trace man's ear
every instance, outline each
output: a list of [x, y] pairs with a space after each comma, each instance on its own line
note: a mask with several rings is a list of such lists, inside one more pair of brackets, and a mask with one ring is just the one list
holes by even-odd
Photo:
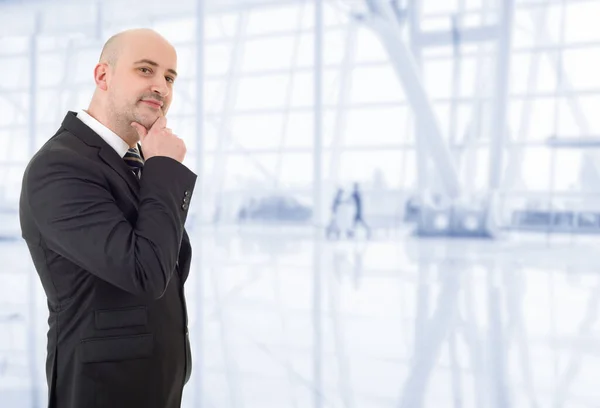
[[97, 87], [105, 91], [108, 89], [107, 79], [109, 67], [107, 63], [98, 63], [94, 69], [94, 79]]

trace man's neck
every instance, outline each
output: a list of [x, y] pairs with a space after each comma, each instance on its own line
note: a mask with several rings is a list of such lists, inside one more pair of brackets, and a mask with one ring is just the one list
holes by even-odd
[[134, 129], [130, 126], [121, 125], [116, 121], [112, 121], [104, 114], [102, 110], [96, 109], [91, 103], [87, 110], [83, 110], [86, 112], [92, 117], [105, 126], [113, 132], [123, 140], [131, 147], [135, 147], [139, 141], [139, 137]]

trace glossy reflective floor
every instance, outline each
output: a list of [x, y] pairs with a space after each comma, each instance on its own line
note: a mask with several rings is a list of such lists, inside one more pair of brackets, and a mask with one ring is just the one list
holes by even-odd
[[[373, 408], [380, 407], [479, 407], [600, 407], [600, 347], [600, 262], [598, 252], [600, 237], [532, 234], [511, 234], [495, 241], [416, 239], [404, 231], [378, 232], [372, 241], [317, 242], [306, 229], [223, 229], [192, 233], [195, 245], [193, 270], [186, 286], [194, 356], [194, 373], [184, 392], [184, 407], [238, 408], [325, 407]], [[21, 242], [0, 242], [0, 408], [44, 407], [46, 396], [44, 369], [47, 314], [45, 300]]]

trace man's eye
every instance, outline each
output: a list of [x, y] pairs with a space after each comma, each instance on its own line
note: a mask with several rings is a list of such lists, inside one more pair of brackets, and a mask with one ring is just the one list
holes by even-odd
[[171, 83], [174, 83], [174, 80], [176, 80], [172, 77], [166, 77], [167, 81]]
[[148, 68], [143, 67], [139, 69], [141, 70], [140, 71], [144, 73], [151, 73], [151, 70]]

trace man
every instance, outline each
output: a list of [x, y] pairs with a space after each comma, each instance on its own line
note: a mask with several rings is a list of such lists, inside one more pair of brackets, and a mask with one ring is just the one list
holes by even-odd
[[152, 30], [138, 29], [123, 32], [109, 39], [94, 70], [96, 88], [87, 111], [68, 112], [56, 134], [34, 155], [24, 174], [20, 204], [20, 217], [22, 232], [48, 299], [49, 323], [46, 371], [49, 390], [49, 407], [62, 408], [108, 407], [113, 408], [172, 408], [180, 406], [183, 387], [190, 375], [191, 365], [183, 284], [190, 271], [191, 247], [184, 226], [197, 176], [182, 164], [186, 151], [185, 144], [166, 127], [166, 115], [173, 96], [177, 57], [174, 48], [163, 38]]
[[358, 184], [355, 181], [353, 191], [349, 200], [354, 203], [355, 210], [352, 224], [351, 229], [347, 229], [347, 237], [354, 237], [357, 228], [360, 223], [365, 229], [367, 238], [368, 240], [371, 234], [370, 229], [364, 220], [363, 215], [362, 199]]

